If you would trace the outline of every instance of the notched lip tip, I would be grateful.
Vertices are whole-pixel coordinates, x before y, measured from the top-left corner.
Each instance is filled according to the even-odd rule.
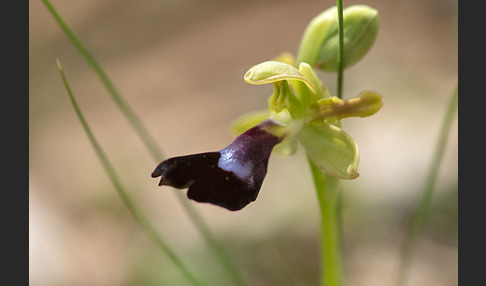
[[[163,176],[163,175],[165,172],[165,168],[161,168],[160,166],[156,166],[158,167],[156,168],[155,169],[151,174],[152,179],[153,178],[157,178],[158,177]]]

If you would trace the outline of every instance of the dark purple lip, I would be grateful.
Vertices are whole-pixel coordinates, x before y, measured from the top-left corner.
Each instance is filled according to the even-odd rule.
[[[161,177],[159,186],[166,185],[181,189],[188,188],[187,197],[198,202],[209,203],[220,206],[232,211],[240,210],[251,202],[256,200],[267,171],[268,161],[273,147],[280,142],[280,138],[268,132],[259,124],[240,135],[228,146],[220,151],[195,154],[170,158],[161,162],[151,174],[153,178]],[[270,123],[265,122],[265,127]]]

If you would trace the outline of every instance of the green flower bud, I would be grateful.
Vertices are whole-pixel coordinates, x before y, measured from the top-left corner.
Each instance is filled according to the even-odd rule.
[[[297,63],[306,62],[315,67],[325,71],[337,71],[338,67],[338,48],[339,42],[337,9],[335,6],[326,10],[314,18],[309,24],[304,34],[297,59]],[[379,19],[377,10],[365,5],[353,5],[343,10],[344,39],[343,40],[343,62],[344,68],[351,66],[356,63],[365,56],[372,46],[376,38],[379,27]]]
[[[312,66],[314,66],[318,60],[319,51],[321,46],[326,38],[331,27],[337,23],[337,8],[338,7],[334,6],[324,11],[311,20],[306,29],[300,44],[300,47],[297,55],[297,59],[296,63],[299,64],[302,62],[306,62]]]

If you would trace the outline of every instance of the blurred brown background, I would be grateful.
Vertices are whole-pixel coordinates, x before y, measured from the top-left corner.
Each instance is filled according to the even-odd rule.
[[[156,164],[93,72],[62,31],[41,1],[30,0],[30,86],[29,271],[31,285],[186,285],[179,272],[138,226],[124,206],[101,166],[74,112],[56,66],[55,59],[59,59],[87,120],[128,189],[181,257],[201,277],[215,285],[228,285],[221,269],[176,199],[173,189],[157,187],[157,180],[149,177]],[[155,0],[137,1],[116,0],[52,1],[64,19],[103,67],[124,98],[131,104],[167,156],[172,156],[221,149],[233,140],[229,129],[233,119],[249,111],[264,109],[273,86],[253,86],[243,82],[243,75],[252,65],[268,60],[286,51],[296,54],[304,28],[314,16],[333,5],[336,1],[317,1]],[[344,72],[344,98],[355,96],[363,89],[373,89],[384,96],[384,108],[372,118],[344,120],[344,129],[355,138],[360,148],[360,178],[342,183],[346,278],[348,285],[392,285],[398,261],[399,249],[408,212],[422,190],[446,106],[457,82],[457,0],[368,0],[343,2],[345,7],[354,4],[367,4],[379,10],[381,26],[377,40],[367,57]],[[317,285],[319,220],[317,202],[304,154],[301,149],[292,157],[271,156],[268,173],[257,201],[236,213],[215,206],[192,202],[233,258],[248,285]],[[456,116],[440,170],[430,214],[413,260],[408,285],[457,285],[457,230],[458,134]],[[336,88],[336,74],[320,73],[321,79],[333,93]]]

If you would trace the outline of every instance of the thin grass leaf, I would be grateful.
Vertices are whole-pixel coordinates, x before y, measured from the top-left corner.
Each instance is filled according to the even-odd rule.
[[[458,102],[458,88],[456,87],[448,105],[444,119],[442,123],[435,151],[423,191],[422,196],[415,206],[410,218],[404,241],[402,246],[400,260],[397,277],[397,285],[405,285],[407,276],[407,271],[409,267],[410,261],[416,241],[422,229],[428,214],[432,199],[433,192],[437,178],[440,165],[442,161],[443,155],[454,117],[456,113]]]
[[[341,0],[337,0],[338,24],[339,45],[338,46],[338,65],[337,88],[337,97],[341,99],[342,97],[343,76],[344,64],[344,34],[343,5],[343,1]]]
[[[57,22],[81,54],[89,64],[98,76],[112,98],[136,131],[151,154],[155,162],[158,163],[164,159],[163,154],[158,146],[136,114],[121,96],[116,89],[114,85],[98,63],[72,31],[64,21],[51,3],[47,0],[42,0]],[[227,254],[220,243],[216,239],[205,222],[193,206],[187,200],[181,192],[176,192],[176,195],[190,219],[200,232],[213,253],[216,255],[228,275],[235,285],[244,285],[234,264]]]
[[[93,147],[107,174],[123,202],[141,226],[144,231],[153,239],[156,244],[169,258],[189,281],[194,285],[203,285],[186,267],[171,248],[167,244],[135,202],[131,196],[122,185],[121,181],[115,171],[94,135],[88,125],[81,111],[73,94],[60,64],[58,60],[57,61],[58,67],[63,81],[70,98],[71,102],[82,125]]]

